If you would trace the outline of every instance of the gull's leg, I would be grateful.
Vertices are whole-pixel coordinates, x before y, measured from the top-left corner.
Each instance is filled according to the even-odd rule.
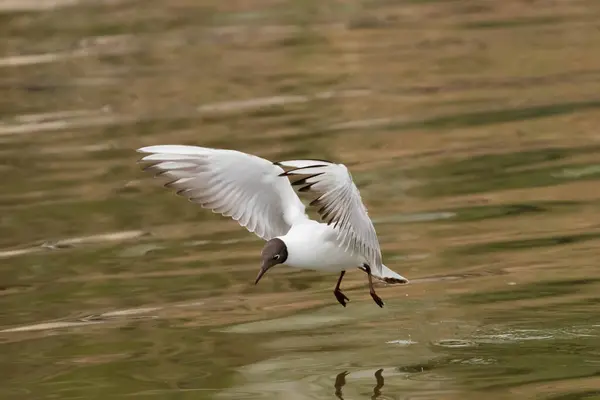
[[[341,272],[335,288],[333,293],[340,304],[346,307],[346,301],[351,301],[341,292],[340,287],[340,285],[345,274],[345,270],[341,271]]]
[[[367,271],[369,284],[370,294],[373,299],[378,306],[383,307],[384,303],[382,299],[376,294],[374,289],[372,280],[371,269],[367,264],[364,264],[365,271]]]

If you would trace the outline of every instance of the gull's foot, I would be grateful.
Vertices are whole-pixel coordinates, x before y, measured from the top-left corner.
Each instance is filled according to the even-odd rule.
[[[334,290],[334,294],[339,303],[343,306],[346,307],[346,302],[348,301],[349,303],[350,299],[346,296],[339,290]]]
[[[383,300],[374,292],[370,292],[371,297],[372,297],[375,302],[379,307],[383,308],[384,304]]]

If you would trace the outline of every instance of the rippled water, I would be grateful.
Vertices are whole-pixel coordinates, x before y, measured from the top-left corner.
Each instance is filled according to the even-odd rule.
[[[595,0],[551,1],[369,1],[259,0],[253,2],[124,0],[0,1],[0,181],[0,398],[71,399],[105,397],[224,399],[525,399],[600,399],[600,270],[598,266],[600,234],[600,3]],[[412,280],[409,286],[378,287],[387,307],[380,309],[370,299],[363,272],[346,274],[345,291],[353,301],[344,309],[331,294],[337,276],[280,268],[254,287],[262,243],[235,224],[173,195],[139,170],[135,148],[163,142],[234,148],[272,159],[326,158],[349,165],[379,232],[386,264]]]

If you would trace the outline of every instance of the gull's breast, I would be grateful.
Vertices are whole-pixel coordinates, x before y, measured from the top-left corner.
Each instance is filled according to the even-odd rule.
[[[358,255],[345,251],[332,241],[331,228],[326,225],[309,219],[307,223],[292,227],[289,233],[281,238],[286,244],[288,252],[288,257],[285,264],[292,267],[318,270],[333,271],[338,271],[359,266],[361,262]]]

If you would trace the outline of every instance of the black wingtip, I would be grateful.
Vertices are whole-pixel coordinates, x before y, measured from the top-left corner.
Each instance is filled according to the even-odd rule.
[[[315,183],[310,183],[304,186],[299,189],[299,192],[305,192],[310,191],[311,187],[316,183],[314,182]]]
[[[154,163],[152,163],[147,165],[143,167],[142,166],[142,171],[148,171],[155,167],[158,164]]]
[[[310,175],[291,183],[294,186],[298,186],[308,184],[315,184],[307,182],[307,180],[324,174],[325,173],[318,173],[316,174]]]
[[[293,168],[280,174],[278,175],[280,176],[299,175],[303,174],[301,172],[299,173],[296,172],[305,169],[314,168],[327,167],[327,165],[316,164],[318,165],[313,165],[302,167]],[[283,168],[284,166],[279,162],[273,162],[273,164],[279,166]]]
[[[320,205],[321,197],[323,196],[320,196],[310,202],[309,205],[310,207],[315,206]]]

